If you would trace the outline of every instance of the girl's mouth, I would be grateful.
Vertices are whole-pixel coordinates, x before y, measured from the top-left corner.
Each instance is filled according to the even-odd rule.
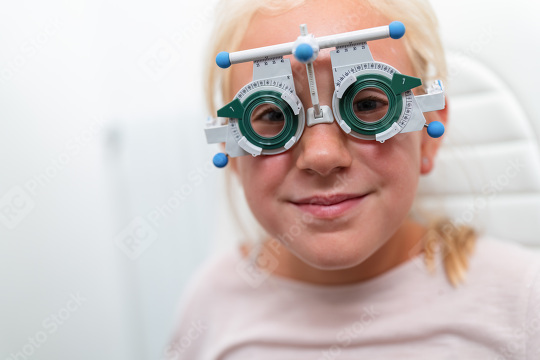
[[[317,218],[327,219],[331,219],[339,217],[345,214],[350,210],[360,204],[367,195],[367,194],[359,195],[361,194],[337,194],[335,195],[318,195],[291,201],[297,208]]]

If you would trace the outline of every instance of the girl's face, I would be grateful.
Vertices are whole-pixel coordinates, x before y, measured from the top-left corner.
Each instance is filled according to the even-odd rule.
[[[279,256],[293,255],[313,268],[325,270],[345,269],[357,266],[376,253],[406,250],[412,248],[420,238],[408,235],[407,216],[412,204],[420,174],[429,171],[438,142],[427,137],[424,131],[397,135],[383,143],[357,139],[344,133],[335,121],[331,124],[321,124],[306,128],[299,142],[289,150],[278,155],[252,157],[246,156],[232,159],[232,165],[242,184],[249,205],[254,215],[269,234],[281,243],[283,252]],[[307,5],[274,17],[257,14],[251,23],[241,45],[241,50],[294,41],[299,34],[299,25],[306,22],[309,32],[317,37],[389,24],[393,19],[388,19],[360,3],[355,5],[353,14],[349,2],[309,1]],[[402,40],[384,39],[369,42],[374,60],[390,64],[403,74],[415,75]],[[331,105],[334,89],[329,49],[322,50],[314,64],[318,91],[321,105]],[[305,65],[290,57],[297,94],[306,109],[312,106],[307,80]],[[252,79],[252,63],[232,65],[232,95]]]

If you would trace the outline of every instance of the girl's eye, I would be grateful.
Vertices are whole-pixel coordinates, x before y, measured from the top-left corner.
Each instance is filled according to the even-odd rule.
[[[262,114],[262,118],[261,120],[274,122],[277,121],[284,121],[284,117],[282,111],[270,110]]]
[[[273,137],[278,135],[284,127],[285,121],[285,117],[280,108],[272,104],[261,104],[254,109],[251,115],[251,125],[254,131],[261,136],[266,137]]]
[[[379,121],[385,116],[388,110],[388,99],[386,95],[382,90],[374,88],[367,88],[358,92],[355,97],[352,104],[354,113],[361,121],[370,123]]]
[[[383,106],[386,106],[381,101],[375,98],[367,98],[369,99],[364,99],[359,101],[355,104],[356,110],[359,112],[372,111],[379,109]]]

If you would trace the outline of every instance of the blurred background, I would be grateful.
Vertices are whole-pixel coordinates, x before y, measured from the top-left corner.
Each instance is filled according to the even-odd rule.
[[[184,286],[198,265],[211,254],[233,246],[240,235],[231,224],[224,202],[223,174],[210,164],[217,147],[206,145],[203,129],[207,115],[203,102],[201,77],[205,42],[211,27],[215,1],[147,1],[25,0],[0,3],[0,246],[0,359],[103,359],[126,360],[161,359],[174,324],[174,314]],[[442,189],[451,199],[442,207],[464,222],[481,219],[485,232],[532,246],[540,244],[540,166],[538,142],[540,127],[536,88],[540,76],[537,16],[540,6],[523,0],[508,2],[457,1],[432,3],[441,20],[442,34],[452,61],[448,91],[456,93],[456,113],[466,113],[490,128],[505,129],[486,139],[485,128],[473,122],[457,124],[453,139],[440,157],[450,165],[426,180],[421,189],[427,207],[440,208],[436,192],[441,181],[461,170],[452,169],[451,152],[468,160],[472,153],[477,161],[463,166],[474,173],[485,159],[486,148],[475,148],[476,140],[488,145],[490,160],[504,165],[477,185]],[[485,82],[499,91],[491,102],[502,109],[472,113],[465,94],[486,90]],[[513,153],[526,160],[512,169]],[[509,211],[493,213],[491,203]],[[491,183],[495,191],[481,193]],[[510,143],[510,150],[494,145]],[[469,219],[468,208],[475,213]]]

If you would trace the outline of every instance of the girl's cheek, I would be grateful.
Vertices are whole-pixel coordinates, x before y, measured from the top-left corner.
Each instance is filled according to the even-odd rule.
[[[411,177],[415,177],[419,171],[418,168],[420,152],[419,148],[420,146],[418,139],[413,136],[408,136],[408,134],[402,134],[405,136],[398,136],[383,143],[372,141],[368,143],[356,144],[356,150],[353,155],[357,161],[361,162],[361,165],[370,169],[373,173],[377,174],[378,178],[385,183],[393,183],[397,181],[405,181]]]
[[[289,151],[280,154],[272,155],[262,156],[250,159],[251,165],[262,176],[269,178],[279,178],[285,176],[292,168],[292,163],[291,159],[293,154]]]
[[[283,153],[283,154],[254,157],[250,156],[241,157],[238,161],[239,167],[238,167],[242,180],[243,186],[251,192],[264,192],[265,190],[270,190],[282,183],[284,178],[291,169],[287,154]]]

